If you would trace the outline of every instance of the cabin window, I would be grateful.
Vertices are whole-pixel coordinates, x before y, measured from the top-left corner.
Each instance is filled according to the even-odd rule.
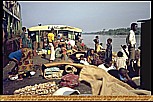
[[[68,38],[71,38],[69,39],[74,40],[73,34],[74,36],[73,32],[68,32]]]
[[[68,31],[59,31],[59,34],[62,34],[64,38],[68,38]]]

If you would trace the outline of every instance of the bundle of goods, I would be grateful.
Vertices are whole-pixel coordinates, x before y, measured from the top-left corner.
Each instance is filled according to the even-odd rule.
[[[54,78],[59,79],[62,77],[63,70],[61,70],[57,67],[49,67],[51,68],[46,68],[44,71],[44,77],[47,79],[56,79]]]
[[[60,84],[60,86],[65,87],[74,88],[78,86],[79,86],[80,82],[79,81],[79,76],[72,73],[68,73],[70,74],[67,74],[63,76],[62,76]]]
[[[19,89],[14,91],[14,95],[52,95],[57,89],[58,91],[58,87],[55,82],[54,80],[53,82],[49,82],[36,85],[38,84],[36,84],[33,86],[27,86],[24,88]]]

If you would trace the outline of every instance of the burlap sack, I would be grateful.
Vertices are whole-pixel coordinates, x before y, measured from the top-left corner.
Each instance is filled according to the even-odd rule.
[[[99,68],[95,66],[84,66],[81,71],[80,74],[80,79],[79,77],[80,82],[82,80],[86,81],[91,84],[92,90],[92,94],[95,95],[112,95],[110,96],[114,95],[116,96],[120,95],[125,96],[138,95],[130,90],[136,90],[128,85],[129,84],[124,83],[121,81],[112,76],[108,73],[102,69]]]

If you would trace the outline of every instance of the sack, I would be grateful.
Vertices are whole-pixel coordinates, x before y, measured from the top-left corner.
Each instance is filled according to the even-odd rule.
[[[69,74],[64,75],[61,79],[60,85],[64,87],[68,87],[73,88],[77,86],[79,86],[79,76],[71,73]]]

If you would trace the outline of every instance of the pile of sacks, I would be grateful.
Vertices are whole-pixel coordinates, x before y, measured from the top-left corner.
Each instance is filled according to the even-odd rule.
[[[36,84],[33,86],[27,86],[24,88],[19,89],[14,91],[14,95],[52,95],[57,89],[58,91],[58,87],[55,82],[54,80],[53,82],[49,82],[36,85],[38,84]]]

